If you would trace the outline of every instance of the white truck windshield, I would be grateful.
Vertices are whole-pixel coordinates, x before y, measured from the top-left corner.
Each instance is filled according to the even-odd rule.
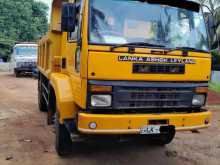
[[[15,55],[18,56],[24,56],[37,55],[37,47],[27,46],[21,46],[19,47],[15,47],[15,51],[14,49],[15,53]]]

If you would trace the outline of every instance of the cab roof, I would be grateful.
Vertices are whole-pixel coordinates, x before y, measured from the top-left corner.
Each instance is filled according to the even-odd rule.
[[[35,47],[39,46],[35,43],[18,43],[17,45],[16,43],[14,47],[19,47],[26,46]]]

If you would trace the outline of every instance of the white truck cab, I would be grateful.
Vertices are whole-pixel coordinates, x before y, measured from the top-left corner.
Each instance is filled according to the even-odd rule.
[[[13,70],[16,76],[17,77],[21,75],[21,74],[34,73],[32,72],[36,69],[37,57],[37,53],[38,45],[34,43],[18,43],[20,44],[16,44],[13,49],[13,53],[11,57],[10,68],[10,70]]]

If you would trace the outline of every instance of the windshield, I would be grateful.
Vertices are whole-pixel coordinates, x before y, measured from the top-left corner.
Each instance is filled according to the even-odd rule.
[[[104,44],[108,45],[123,44],[134,42],[145,42],[153,44],[157,44],[163,45],[170,48],[183,47],[190,47],[206,51],[209,51],[207,35],[204,19],[202,13],[195,12],[190,10],[164,5],[156,4],[151,4],[146,2],[135,0],[110,0],[106,1],[100,0],[90,0],[90,31],[89,40],[91,44]]]
[[[15,55],[18,56],[31,56],[29,55],[34,56],[32,55],[37,55],[37,47],[31,46],[21,46],[19,47],[15,47]]]

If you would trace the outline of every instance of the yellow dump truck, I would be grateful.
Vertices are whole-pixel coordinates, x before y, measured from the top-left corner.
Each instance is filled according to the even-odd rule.
[[[56,149],[59,155],[64,155],[69,152],[74,141],[86,137],[118,138],[133,137],[149,138],[158,144],[167,144],[171,142],[176,131],[189,131],[206,128],[210,125],[211,114],[205,107],[211,71],[211,59],[206,28],[201,7],[196,2],[184,0],[84,0],[68,1],[54,0],[52,4],[52,10],[50,28],[47,34],[39,42],[38,64],[39,74],[38,88],[39,110],[47,112],[48,124],[55,124],[56,134]]]

